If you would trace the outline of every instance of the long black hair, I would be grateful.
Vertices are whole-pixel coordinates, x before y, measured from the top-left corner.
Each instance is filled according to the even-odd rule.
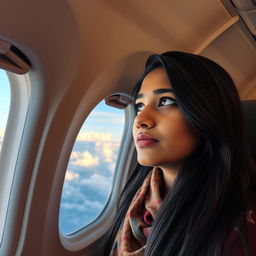
[[[181,110],[185,118],[200,136],[200,143],[194,152],[185,159],[172,187],[166,196],[157,214],[147,241],[145,255],[150,256],[161,255],[184,256],[229,255],[225,248],[225,243],[231,231],[236,226],[244,244],[245,252],[249,255],[249,248],[246,233],[246,212],[252,191],[256,181],[243,126],[243,118],[240,100],[233,81],[226,71],[216,63],[202,56],[181,52],[167,52],[162,54],[155,54],[150,56],[147,61],[145,71],[142,77],[138,82],[134,90],[134,95],[138,94],[144,77],[155,68],[161,66],[165,69],[175,94],[178,106]],[[117,218],[113,225],[104,255],[108,255],[114,239],[134,195],[143,182],[151,168],[137,165],[121,195]]]

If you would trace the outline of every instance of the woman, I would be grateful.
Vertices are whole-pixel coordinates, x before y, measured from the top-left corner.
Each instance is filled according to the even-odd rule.
[[[256,224],[254,201],[256,179],[254,169],[247,145],[243,129],[243,119],[239,97],[232,80],[225,70],[212,61],[204,57],[187,53],[177,52],[167,52],[160,55],[152,55],[148,58],[145,71],[141,79],[137,84],[134,91],[136,117],[134,121],[133,132],[139,163],[130,178],[121,196],[117,218],[113,226],[104,255],[119,256],[128,256],[185,255],[189,256],[222,255],[253,255],[254,251]]]

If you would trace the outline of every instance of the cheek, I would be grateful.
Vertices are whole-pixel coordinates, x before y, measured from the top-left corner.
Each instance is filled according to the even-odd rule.
[[[169,122],[166,128],[167,128],[165,133],[166,134],[166,138],[165,143],[166,141],[166,147],[170,149],[170,152],[176,153],[178,155],[176,156],[184,157],[189,154],[193,152],[196,147],[198,143],[198,136],[194,130],[187,122],[183,117],[180,117],[173,122],[171,123]],[[168,129],[169,131],[168,133],[167,131]]]

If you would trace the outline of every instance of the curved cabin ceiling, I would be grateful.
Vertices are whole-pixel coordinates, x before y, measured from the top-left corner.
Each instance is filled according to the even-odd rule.
[[[129,68],[135,71],[129,76],[129,83],[138,78],[138,74],[142,71],[147,54],[155,52],[159,53],[171,50],[179,50],[197,53],[210,57],[226,68],[234,79],[242,99],[256,99],[256,43],[238,12],[229,0],[199,0],[195,1],[185,0],[160,1],[144,0],[131,0],[127,1],[109,0],[96,0],[92,1],[86,0],[48,0],[42,1],[26,0],[19,4],[14,0],[1,0],[0,19],[0,38],[10,40],[22,49],[34,63],[34,69],[42,69],[55,87],[52,91],[57,90],[65,90],[65,83],[69,82],[74,87],[79,87],[79,94],[73,96],[77,99],[82,96],[87,87],[94,83],[102,75],[102,82],[106,77],[117,76],[118,71],[120,77],[124,76],[123,83],[127,83],[126,73]],[[122,61],[131,57],[142,70],[135,70],[129,61]],[[115,69],[120,62],[124,63],[123,68]],[[22,24],[11,19],[12,16],[19,19]],[[33,58],[40,61],[37,66]],[[122,91],[131,90],[124,87]],[[122,78],[116,80],[122,83]],[[67,66],[72,66],[71,70]]]
[[[180,50],[198,53],[210,57],[225,67],[232,76],[235,81],[242,99],[256,99],[256,53],[255,42],[250,34],[245,35],[246,28],[234,7],[230,3],[228,11],[221,1],[215,0],[199,0],[192,6],[190,0],[154,1],[118,1],[110,0],[89,2],[87,1],[76,1],[70,0],[69,2],[77,18],[81,37],[81,44],[84,46],[83,59],[87,68],[96,70],[90,63],[94,63],[99,69],[117,60],[123,55],[127,55],[136,52],[141,52],[145,51],[158,53],[170,50]]]

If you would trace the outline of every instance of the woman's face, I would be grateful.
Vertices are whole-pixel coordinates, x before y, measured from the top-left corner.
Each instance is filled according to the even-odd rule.
[[[180,109],[176,104],[176,99],[167,75],[164,69],[161,67],[151,71],[144,79],[140,90],[135,101],[137,115],[134,121],[133,128],[133,135],[138,157],[138,161],[141,165],[148,166],[156,166],[164,168],[170,166],[180,166],[184,158],[194,151],[198,142],[198,137],[195,132],[185,119]]]

